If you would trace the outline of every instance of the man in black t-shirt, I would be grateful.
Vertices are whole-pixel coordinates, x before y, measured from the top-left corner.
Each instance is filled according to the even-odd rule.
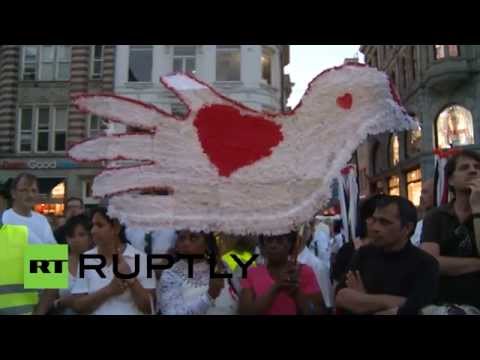
[[[480,155],[472,151],[463,151],[448,160],[445,170],[450,190],[454,195],[454,200],[450,203],[433,210],[425,216],[421,241],[421,247],[439,260],[441,277],[437,302],[441,304],[453,304],[474,306],[480,309],[480,256],[479,252],[480,232]]]
[[[348,272],[337,288],[336,305],[340,312],[359,314],[389,314],[393,315],[418,314],[422,308],[432,303],[436,295],[439,273],[438,264],[434,257],[415,247],[410,241],[417,219],[417,214],[414,205],[406,199],[395,196],[384,196],[376,204],[375,211],[368,221],[369,233],[371,237],[371,244],[360,248],[354,256]]]

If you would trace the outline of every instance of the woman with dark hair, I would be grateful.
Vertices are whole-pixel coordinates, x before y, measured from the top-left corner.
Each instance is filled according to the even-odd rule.
[[[83,253],[89,250],[94,246],[90,234],[91,224],[88,218],[83,215],[79,215],[70,218],[65,225],[65,235],[69,251],[69,258],[68,262],[69,268],[69,288],[59,290],[58,298],[54,301],[52,313],[60,313],[64,315],[72,315],[76,313],[72,310],[72,306],[75,296],[71,292],[77,280],[78,276],[79,257]]]
[[[354,255],[359,248],[370,243],[370,238],[368,232],[368,219],[371,218],[376,208],[376,203],[381,199],[385,197],[385,195],[377,194],[365,200],[359,207],[357,233],[357,237],[353,239],[353,241],[345,243],[338,252],[333,263],[332,270],[332,278],[335,283],[339,283],[346,274],[347,270]]]
[[[123,227],[118,220],[109,217],[105,208],[96,208],[92,214],[92,222],[93,226],[91,232],[96,247],[84,254],[87,255],[102,255],[107,264],[101,269],[106,278],[102,278],[96,269],[86,269],[83,278],[78,278],[72,291],[76,296],[71,307],[76,311],[83,314],[106,315],[133,315],[152,314],[155,283],[155,277],[147,278],[147,261],[146,254],[132,247],[126,240]],[[139,257],[139,273],[135,278],[124,280],[115,276],[113,272],[113,261],[114,255],[118,255],[118,272],[122,274],[130,274],[136,271],[135,256]],[[91,266],[101,264],[100,259],[89,259],[84,261]]]
[[[249,268],[247,278],[242,280],[241,284],[242,288],[240,296],[239,313],[243,315],[273,315],[322,314],[324,308],[322,294],[313,271],[309,266],[297,263],[295,245],[297,238],[297,232],[276,236],[261,236],[259,240],[265,260],[264,264]]]
[[[162,315],[235,315],[237,306],[233,290],[225,279],[210,278],[210,268],[209,259],[215,258],[218,266],[216,273],[225,272],[225,265],[221,262],[213,234],[195,233],[188,231],[181,231],[178,235],[175,248],[180,260],[170,269],[163,271],[157,292],[158,306]],[[202,255],[202,257],[193,261],[193,278],[189,278],[188,261],[180,255]]]

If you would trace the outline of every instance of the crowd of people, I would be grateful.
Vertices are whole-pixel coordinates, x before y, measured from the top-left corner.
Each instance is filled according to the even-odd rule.
[[[445,169],[452,198],[448,204],[434,207],[434,180],[424,180],[419,210],[406,198],[379,194],[364,200],[360,205],[357,237],[350,241],[342,238],[337,222],[332,233],[327,233],[313,219],[295,231],[281,235],[237,236],[226,234],[199,233],[166,229],[148,233],[138,229],[127,229],[116,219],[110,217],[103,206],[87,212],[81,199],[69,198],[65,208],[65,223],[53,230],[46,218],[32,210],[38,194],[37,179],[31,174],[21,174],[11,184],[10,193],[0,197],[5,198],[11,194],[11,207],[4,201],[0,202],[0,242],[8,240],[7,226],[25,226],[28,230],[28,244],[67,244],[69,251],[69,289],[39,291],[38,303],[33,304],[33,314],[158,315],[273,315],[370,314],[388,315],[441,314],[480,314],[480,154],[465,150],[449,159]],[[80,254],[101,255],[106,259],[103,278],[96,270],[86,269],[83,277],[78,276]],[[146,267],[148,254],[167,254],[175,259],[174,265],[149,275]],[[118,259],[118,271],[127,275],[138,266],[134,260],[140,258],[139,273],[132,279],[117,278],[112,270],[114,257]],[[232,275],[215,278],[212,273]],[[3,313],[8,313],[8,305],[3,304]],[[0,256],[0,268],[6,264]],[[164,264],[160,258],[156,264]]]

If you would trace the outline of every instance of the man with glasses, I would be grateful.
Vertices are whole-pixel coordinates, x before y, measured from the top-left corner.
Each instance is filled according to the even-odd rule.
[[[38,186],[37,179],[33,174],[22,173],[13,180],[11,187],[11,194],[13,201],[12,208],[4,212],[2,220],[4,224],[15,225],[25,225],[28,229],[28,238],[29,244],[56,244],[56,242],[51,228],[46,217],[32,210],[38,198]]]
[[[480,155],[472,151],[465,150],[449,159],[445,168],[449,189],[454,198],[450,203],[433,210],[426,215],[424,219],[421,248],[437,258],[439,262],[441,275],[438,299],[438,304],[449,304],[468,305],[480,308],[480,219]]]

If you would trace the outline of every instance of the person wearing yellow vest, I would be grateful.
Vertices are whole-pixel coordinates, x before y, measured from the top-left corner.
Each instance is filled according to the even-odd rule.
[[[240,282],[242,278],[242,270],[231,256],[233,254],[240,258],[243,263],[247,263],[255,254],[255,250],[257,243],[256,237],[250,236],[235,236],[229,235],[228,239],[233,242],[233,248],[225,253],[222,257],[223,262],[227,265],[232,274],[232,277],[229,282],[234,291],[237,298],[241,289]],[[251,266],[256,266],[255,261]]]
[[[24,289],[24,256],[26,248],[28,244],[28,230],[26,226],[12,225],[6,225],[2,224],[0,215],[0,315],[27,315],[32,314],[39,300],[37,291]]]
[[[256,238],[249,236],[230,236],[234,242],[234,247],[223,255],[222,259],[227,265],[232,272],[235,272],[238,266],[237,262],[230,256],[235,255],[242,260],[243,263],[247,263],[253,255],[256,244]]]

